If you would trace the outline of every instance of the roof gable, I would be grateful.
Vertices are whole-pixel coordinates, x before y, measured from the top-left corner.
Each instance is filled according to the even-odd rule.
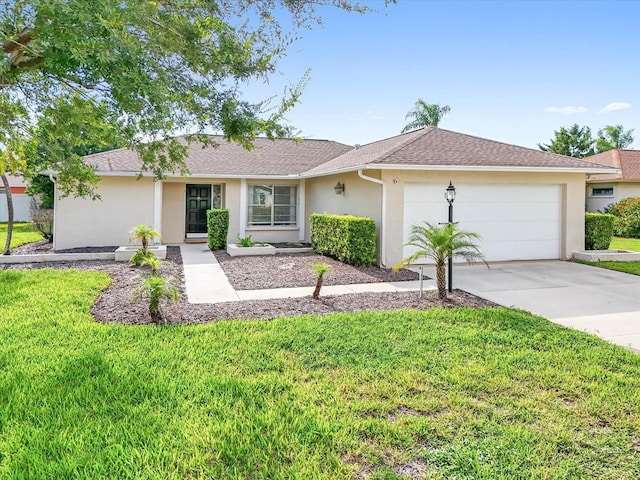
[[[621,171],[617,174],[599,175],[592,179],[597,181],[610,180],[640,181],[640,150],[629,150],[615,149],[607,151],[585,158],[587,161],[617,168]]]
[[[607,168],[580,159],[513,145],[433,127],[432,126],[363,146],[315,168],[307,173],[316,174],[328,173],[334,170],[345,170],[357,168],[412,167],[418,168],[425,167],[510,168],[591,170],[601,168]]]

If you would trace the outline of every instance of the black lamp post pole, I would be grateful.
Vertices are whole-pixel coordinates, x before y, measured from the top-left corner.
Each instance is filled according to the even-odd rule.
[[[455,199],[456,194],[456,190],[451,181],[449,185],[445,191],[445,198],[449,204],[448,215],[448,220],[450,227],[453,222],[453,203]],[[448,292],[451,293],[453,289],[453,283],[452,276],[453,268],[452,249],[450,249],[448,257]]]
[[[452,253],[450,250],[448,260],[448,292],[451,293],[453,289],[453,283],[452,276],[453,268],[452,257]],[[453,201],[450,201],[448,209],[448,220],[449,224],[453,224]]]

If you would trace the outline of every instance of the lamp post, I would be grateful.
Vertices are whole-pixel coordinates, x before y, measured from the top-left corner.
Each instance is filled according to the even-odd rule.
[[[453,203],[455,199],[456,194],[456,190],[451,181],[449,185],[445,191],[445,198],[448,203],[448,220],[449,224],[453,224]],[[452,256],[452,251],[450,251],[448,258],[448,292],[451,293],[453,289],[452,273],[453,269]]]

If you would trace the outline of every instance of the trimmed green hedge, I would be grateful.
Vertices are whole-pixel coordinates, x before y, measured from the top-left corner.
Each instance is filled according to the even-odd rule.
[[[229,227],[229,213],[228,209],[213,209],[207,211],[208,246],[211,250],[224,249],[227,244],[227,239]]]
[[[589,213],[585,213],[585,248],[588,250],[606,250],[608,249],[612,239],[614,231],[614,216],[609,214]]]
[[[605,213],[610,213],[615,217],[614,224],[614,235],[627,238],[640,238],[640,196],[633,198],[626,198],[607,208]]]
[[[370,218],[347,215],[313,214],[311,218],[311,235],[312,247],[315,252],[334,257],[341,261],[354,265],[373,265],[376,261],[376,228],[374,220]]]

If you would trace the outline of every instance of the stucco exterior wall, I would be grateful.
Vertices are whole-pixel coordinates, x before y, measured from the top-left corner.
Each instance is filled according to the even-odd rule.
[[[385,171],[380,176],[387,186],[385,240],[385,251],[382,258],[387,266],[391,266],[402,258],[403,244],[404,186],[405,182],[415,183],[420,182],[442,184],[443,196],[443,217],[446,217],[447,205],[444,199],[444,191],[451,180],[454,184],[458,183],[531,184],[561,184],[563,202],[562,221],[562,239],[561,252],[562,258],[569,259],[575,251],[584,249],[584,236],[585,174],[579,174],[488,172],[480,172],[396,171]]]
[[[380,245],[381,207],[382,186],[373,182],[360,178],[356,172],[307,179],[306,197],[307,211],[307,224],[305,228],[305,239],[310,242],[310,215],[314,213],[347,214],[359,216],[371,217],[375,221],[378,238],[378,245]],[[346,186],[344,192],[341,196],[335,193],[334,188],[338,181]],[[363,174],[380,180],[380,171],[364,171]]]
[[[586,187],[586,205],[587,211],[592,212],[604,211],[605,208],[612,204],[616,203],[625,198],[634,197],[640,197],[640,182],[613,182],[609,183],[589,183]],[[591,193],[593,187],[600,188],[613,187],[613,195],[604,197],[602,196],[592,196]]]
[[[182,183],[165,181],[162,185],[162,213],[161,242],[167,244],[183,242],[185,237],[185,208],[186,184]]]
[[[56,191],[54,218],[54,249],[64,249],[91,246],[116,246],[129,244],[129,232],[132,227],[139,224],[153,225],[154,191],[154,182],[148,178],[137,180],[133,177],[102,177],[96,192],[101,196],[101,200],[94,200],[69,197],[61,198]]]

